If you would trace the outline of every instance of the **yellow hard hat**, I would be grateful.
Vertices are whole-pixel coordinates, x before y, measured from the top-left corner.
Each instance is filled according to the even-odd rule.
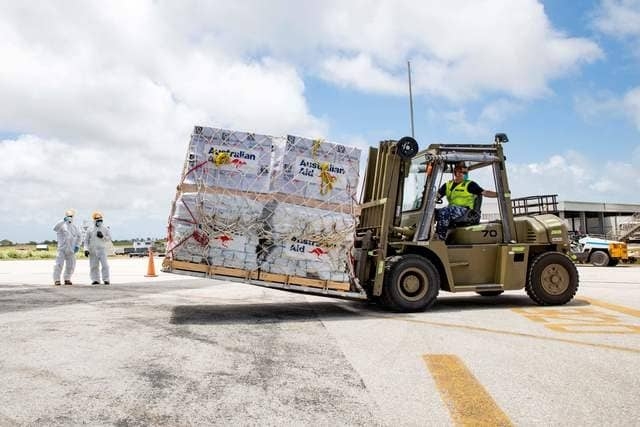
[[[95,220],[102,220],[103,218],[103,217],[102,213],[98,211],[94,211],[92,214],[92,219]]]
[[[75,216],[76,211],[73,209],[69,209],[65,211],[65,216],[71,216],[71,217]]]

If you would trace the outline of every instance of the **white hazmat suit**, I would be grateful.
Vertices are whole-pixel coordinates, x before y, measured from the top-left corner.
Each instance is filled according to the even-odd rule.
[[[88,229],[85,236],[84,244],[85,256],[88,250],[90,269],[90,277],[93,284],[98,284],[102,275],[102,280],[105,285],[110,284],[110,274],[107,258],[107,250],[108,244],[111,240],[110,230],[104,226],[101,219],[96,221],[92,227]]]
[[[59,285],[63,267],[64,265],[64,283],[71,286],[71,277],[75,269],[76,262],[75,255],[79,248],[81,241],[81,235],[78,228],[72,222],[74,216],[68,214],[72,212],[67,212],[65,218],[57,223],[53,229],[57,234],[57,255],[53,275],[54,284]]]

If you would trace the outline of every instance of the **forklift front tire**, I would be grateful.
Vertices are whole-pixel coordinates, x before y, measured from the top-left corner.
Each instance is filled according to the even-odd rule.
[[[381,297],[383,304],[392,310],[400,312],[413,312],[424,311],[436,301],[440,286],[440,278],[437,268],[427,259],[417,254],[408,254],[400,257],[398,261],[393,263],[385,275],[385,279]]]

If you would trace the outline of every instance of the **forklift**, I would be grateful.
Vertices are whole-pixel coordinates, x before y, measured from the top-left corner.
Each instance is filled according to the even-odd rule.
[[[559,305],[568,303],[576,294],[579,282],[577,269],[570,256],[571,250],[567,226],[562,219],[552,213],[557,211],[555,197],[536,204],[537,209],[513,209],[502,145],[508,142],[507,134],[497,133],[492,144],[433,144],[419,153],[417,141],[411,137],[404,137],[397,141],[382,141],[377,148],[370,148],[350,263],[352,285],[358,290],[365,293],[368,299],[377,301],[394,311],[405,312],[423,311],[433,305],[440,291],[455,293],[473,292],[483,296],[497,296],[504,292],[524,289],[529,297],[538,305]],[[458,162],[467,163],[469,171],[481,171],[492,176],[497,196],[498,218],[481,222],[482,196],[477,197],[473,206],[462,219],[453,221],[444,241],[435,234],[437,210],[443,206],[437,191]]]

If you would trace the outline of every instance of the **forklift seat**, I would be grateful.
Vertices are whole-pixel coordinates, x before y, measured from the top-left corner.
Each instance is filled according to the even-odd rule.
[[[479,224],[481,217],[482,194],[475,197],[473,208],[468,210],[464,215],[450,222],[450,226],[451,228],[475,225]]]

